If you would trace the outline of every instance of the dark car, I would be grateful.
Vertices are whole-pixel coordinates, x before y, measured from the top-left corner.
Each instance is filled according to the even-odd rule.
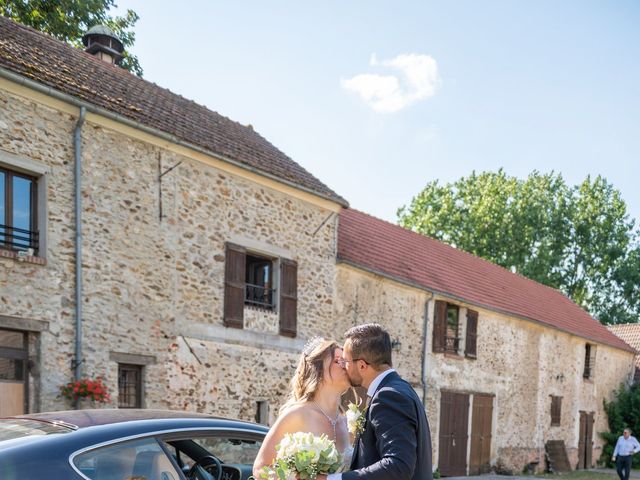
[[[137,480],[247,480],[251,475],[252,465],[267,431],[267,426],[191,413],[153,410],[99,409],[31,414],[0,419],[0,480],[48,479]]]

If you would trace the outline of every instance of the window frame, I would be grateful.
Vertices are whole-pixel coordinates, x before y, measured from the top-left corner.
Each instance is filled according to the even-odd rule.
[[[37,255],[39,250],[38,194],[38,177],[0,164],[0,174],[4,174],[4,199],[0,199],[4,204],[4,218],[0,220],[0,237],[5,237],[0,240],[0,247],[6,250],[19,251],[25,251],[30,248],[34,250],[34,255]],[[25,229],[15,227],[13,216],[14,211],[13,204],[13,194],[14,178],[19,178],[30,182],[29,203],[30,201],[29,222],[29,228],[24,232]],[[20,230],[22,235],[28,235],[29,239],[29,246],[27,247],[8,243],[6,236],[13,235],[15,230]]]
[[[279,259],[274,257],[255,252],[251,250],[247,250],[245,254],[244,299],[244,305],[261,310],[277,312],[278,306],[277,298],[279,293],[278,277],[275,273],[279,264]],[[256,282],[252,283],[249,282],[251,274],[250,270],[251,266],[260,263],[269,264],[268,278],[267,287]],[[268,290],[270,295],[270,302],[260,302],[249,298],[250,286],[257,290],[262,288],[264,297],[264,290]]]
[[[445,313],[445,328],[444,349],[445,353],[449,353],[459,355],[460,345],[460,306],[458,305],[447,302]],[[450,337],[451,327],[449,312],[455,309],[455,335]],[[451,340],[452,345],[448,346]]]
[[[550,426],[561,426],[561,422],[562,402],[563,397],[555,395],[550,395],[551,399],[550,414],[550,419],[551,421]]]
[[[51,171],[51,167],[40,162],[29,158],[16,155],[5,150],[0,149],[0,168],[12,171],[23,177],[30,177],[35,179],[35,188],[32,188],[32,193],[35,197],[32,203],[32,207],[36,209],[35,215],[32,216],[33,228],[38,234],[38,240],[33,254],[44,261],[36,263],[46,264],[48,217],[47,213],[48,209],[47,205],[48,191],[47,193],[48,175]],[[0,250],[7,252],[17,256],[18,252],[13,249],[9,249],[0,244]]]
[[[593,380],[595,372],[596,359],[597,349],[597,345],[590,343],[585,343],[585,356],[584,361],[583,380]]]
[[[118,363],[118,409],[137,409],[144,408],[144,399],[143,390],[144,380],[143,382],[144,374],[144,365],[127,363]],[[137,372],[137,380],[135,384],[136,389],[135,396],[135,405],[133,406],[125,405],[121,404],[122,397],[121,384],[120,382],[121,378],[121,371],[132,371]]]

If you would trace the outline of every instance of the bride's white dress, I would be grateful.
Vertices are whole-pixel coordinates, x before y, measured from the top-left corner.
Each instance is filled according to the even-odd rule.
[[[350,468],[351,460],[353,455],[354,449],[353,445],[348,445],[345,449],[342,454],[343,458],[343,464],[341,468],[340,467],[340,472],[344,472],[349,470]]]

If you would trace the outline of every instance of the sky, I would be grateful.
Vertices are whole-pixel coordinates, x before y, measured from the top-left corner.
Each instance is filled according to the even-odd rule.
[[[395,223],[397,208],[408,204],[429,181],[452,182],[473,172],[504,170],[523,179],[532,171],[561,173],[569,184],[581,183],[588,175],[604,175],[622,194],[632,217],[640,220],[640,4],[635,0],[592,1],[588,0],[462,0],[422,1],[336,0],[312,1],[259,0],[207,1],[119,0],[116,14],[131,8],[139,14],[133,51],[139,58],[145,78],[254,129],[360,210]]]

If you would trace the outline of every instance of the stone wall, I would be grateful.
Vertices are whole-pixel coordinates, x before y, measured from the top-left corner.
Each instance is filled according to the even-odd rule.
[[[430,423],[434,452],[434,466],[438,464],[441,391],[450,391],[470,394],[488,394],[494,396],[493,408],[491,462],[506,471],[518,473],[530,462],[538,461],[541,469],[544,465],[544,443],[549,440],[565,440],[572,467],[578,462],[579,411],[595,412],[593,461],[599,458],[602,442],[598,433],[607,430],[607,421],[602,405],[603,398],[610,399],[614,389],[629,379],[633,357],[630,353],[602,345],[597,345],[596,371],[592,380],[583,379],[586,340],[534,322],[515,318],[426,292],[343,264],[339,264],[336,285],[336,320],[343,327],[364,321],[376,321],[386,326],[402,343],[394,358],[399,372],[422,394],[420,351],[425,343],[423,325],[426,305],[428,313],[426,340],[426,409]],[[460,306],[460,352],[465,352],[466,310],[470,308],[479,312],[477,336],[477,359],[470,359],[460,355],[433,353],[433,313],[436,300],[444,300]],[[551,426],[551,395],[562,396],[561,426]]]
[[[333,333],[332,323],[335,267],[335,214],[331,210],[215,167],[169,148],[106,127],[89,115],[82,131],[83,159],[83,374],[103,377],[113,393],[117,392],[117,366],[112,354],[146,355],[156,360],[145,366],[145,407],[176,408],[254,419],[256,399],[271,401],[273,412],[284,399],[287,383],[306,337]],[[77,119],[71,108],[53,108],[0,89],[0,145],[8,153],[39,162],[49,167],[46,216],[48,220],[46,266],[0,257],[0,314],[49,321],[49,329],[40,335],[40,381],[35,382],[32,396],[39,399],[36,410],[55,410],[70,406],[57,396],[58,386],[70,380],[74,348],[74,167],[72,135]],[[283,338],[277,334],[278,316],[275,312],[246,308],[246,331],[229,332],[223,325],[225,245],[229,241],[298,262],[298,339]],[[159,172],[181,163],[162,179],[162,208],[164,217],[160,220]],[[243,340],[253,334],[259,339],[249,345]]]

